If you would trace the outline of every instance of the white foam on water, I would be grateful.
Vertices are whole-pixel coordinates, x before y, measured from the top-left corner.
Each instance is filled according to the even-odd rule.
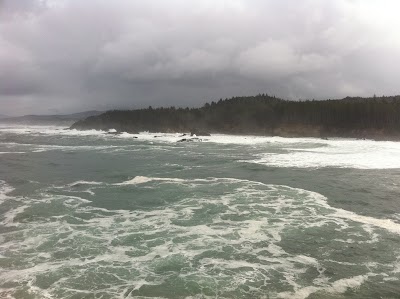
[[[368,277],[367,275],[361,275],[353,277],[341,279],[336,281],[331,284],[331,287],[327,288],[327,291],[331,293],[344,293],[347,289],[351,288],[355,288],[358,287],[366,281]]]
[[[89,189],[82,191],[90,194],[90,195],[94,196],[95,194],[96,193],[91,190],[93,189]]]
[[[21,148],[25,150],[24,152],[20,151],[11,152],[11,150],[5,153],[25,153],[30,152],[35,153],[39,153],[58,150],[63,151],[88,151],[92,150],[96,151],[109,150],[118,150],[129,149],[130,146],[106,145],[59,145],[37,144],[16,143],[14,142],[4,142],[0,144],[9,148]]]
[[[368,216],[359,215],[353,212],[338,208],[333,207],[328,204],[327,198],[322,195],[318,193],[301,189],[297,189],[302,191],[308,193],[319,206],[329,209],[332,212],[326,216],[336,219],[340,218],[345,219],[379,228],[384,229],[392,233],[400,235],[400,224],[390,219],[381,219]],[[368,226],[363,226],[364,230],[370,233],[372,233]]]
[[[100,185],[104,184],[103,182],[91,181],[80,180],[69,184],[68,186],[75,187],[73,186],[84,185]]]
[[[14,218],[19,214],[23,212],[24,212],[24,210],[30,206],[27,205],[23,205],[13,209],[6,212],[2,215],[3,220],[0,223],[5,226],[19,226],[19,223],[14,222]]]
[[[116,185],[132,185],[141,184],[153,181],[164,181],[162,180],[171,181],[168,179],[156,178],[152,178],[144,176],[137,176],[132,179],[124,182],[115,184]]]
[[[125,132],[114,136],[123,138],[136,137],[140,140],[174,143],[183,139],[196,141],[199,140],[203,142],[212,143],[223,144],[246,145],[290,144],[303,143],[311,143],[309,142],[318,143],[325,141],[317,138],[287,138],[275,136],[266,136],[244,135],[211,134],[211,136],[190,136],[190,133],[185,132],[179,133],[160,133],[140,132],[137,134],[131,134]]]
[[[0,132],[19,134],[28,135],[53,135],[76,136],[102,136],[107,135],[106,131],[91,130],[81,131],[73,129],[74,130],[69,130],[68,127],[56,126],[47,126],[25,125],[6,125],[0,124]]]
[[[400,168],[400,142],[346,139],[335,138],[328,140],[316,138],[291,138],[263,136],[234,135],[214,134],[206,137],[198,137],[204,142],[208,143],[256,146],[259,151],[265,148],[265,152],[257,157],[242,161],[276,167],[314,168],[329,167],[366,169],[387,169]],[[107,138],[137,139],[143,141],[147,141],[151,144],[158,143],[175,143],[182,139],[193,139],[187,132],[185,136],[180,133],[157,133],[141,132],[137,134],[124,133],[116,135],[110,134],[106,131],[89,130],[85,131],[70,130],[60,127],[38,126],[0,126],[0,132],[6,132],[18,134],[33,134],[72,136],[79,136],[83,137],[92,136]],[[36,148],[36,152],[48,150],[52,146]],[[277,147],[284,150],[280,153],[276,151]],[[75,147],[79,149],[85,149],[82,147]],[[94,146],[93,149],[101,149]]]
[[[33,281],[40,273],[58,273],[64,269],[77,269],[72,274],[55,283],[46,290],[50,295],[59,288],[78,293],[72,286],[86,277],[108,272],[119,267],[126,272],[134,269],[139,272],[121,279],[108,289],[112,297],[123,297],[129,286],[136,290],[146,285],[158,285],[179,272],[179,278],[209,286],[210,281],[221,292],[236,291],[240,285],[252,287],[254,294],[249,297],[258,297],[265,293],[265,289],[259,289],[253,285],[273,286],[277,284],[288,291],[270,295],[279,298],[304,298],[318,291],[338,294],[361,285],[369,278],[368,272],[332,281],[324,274],[323,261],[317,259],[312,253],[290,254],[280,243],[288,229],[304,231],[325,225],[333,225],[336,230],[343,230],[346,236],[349,228],[355,228],[361,233],[359,241],[368,246],[371,231],[362,231],[372,225],[377,232],[381,230],[398,235],[400,224],[376,218],[363,216],[329,206],[325,197],[317,193],[285,186],[264,184],[259,182],[229,178],[218,178],[190,179],[137,176],[131,180],[108,186],[115,189],[125,185],[135,185],[139,188],[148,188],[147,184],[164,183],[203,188],[215,184],[223,184],[220,192],[208,196],[195,190],[186,199],[151,210],[109,210],[87,205],[87,200],[79,197],[43,195],[43,202],[60,201],[67,208],[69,217],[77,217],[81,214],[92,215],[89,219],[84,219],[78,224],[70,224],[64,220],[64,215],[53,216],[53,222],[34,222],[20,225],[24,235],[18,241],[1,244],[0,251],[5,253],[11,249],[22,254],[48,241],[51,236],[66,234],[51,246],[49,254],[38,257],[28,256],[27,268],[15,270],[6,269],[0,276],[1,281]],[[310,268],[315,268],[319,273],[308,285],[303,285],[300,277]],[[177,255],[182,262],[182,269],[168,268]],[[77,181],[64,187],[80,185],[100,185],[100,182]],[[54,260],[53,253],[67,250],[71,256]],[[91,281],[89,288],[97,289],[97,281]],[[217,212],[209,212],[210,207],[218,206]],[[376,263],[368,266],[373,270],[380,265]],[[84,248],[90,249],[94,252],[84,253]],[[152,281],[146,280],[152,276]]]
[[[361,286],[368,278],[368,275],[359,275],[353,277],[341,279],[331,283],[327,286],[321,287],[312,286],[304,287],[299,289],[294,292],[282,292],[277,294],[278,298],[289,299],[305,299],[314,293],[318,292],[322,292],[334,294],[341,294],[345,293],[349,289],[354,289]]]
[[[320,288],[313,286],[307,286],[309,287],[299,288],[301,289],[294,291],[296,292],[282,292],[278,294],[277,295],[278,298],[289,299],[305,299],[310,295],[313,293],[317,292]]]
[[[14,188],[5,182],[6,181],[0,180],[0,204],[4,202],[6,199],[11,198],[6,194],[8,194],[14,190]]]
[[[210,136],[198,136],[200,137],[190,136],[189,132],[174,133],[141,132],[137,134],[133,134],[125,132],[116,135],[107,133],[112,132],[117,132],[113,129],[108,131],[94,130],[78,130],[74,129],[70,130],[66,127],[54,126],[43,126],[21,125],[0,125],[0,132],[5,132],[19,134],[36,135],[34,134],[51,135],[76,136],[96,136],[104,138],[131,138],[135,137],[141,140],[155,142],[164,142],[175,143],[182,139],[187,139],[198,138],[205,142],[228,144],[247,145],[277,143],[294,143],[314,141],[319,141],[319,139],[311,138],[288,138],[264,136],[238,135],[214,134]]]
[[[25,154],[26,152],[17,151],[15,152],[8,151],[6,152],[0,152],[0,155],[5,154]]]
[[[120,185],[133,185],[142,184],[155,181],[156,182],[176,183],[201,182],[210,182],[208,183],[216,182],[220,180],[233,181],[239,181],[235,179],[225,179],[227,178],[221,179],[216,178],[200,179],[189,179],[171,178],[155,177],[139,176],[135,176],[133,179],[129,180],[119,183],[113,184],[117,186]]]
[[[400,224],[390,219],[381,219],[360,215],[359,215],[353,212],[341,209],[336,209],[336,213],[335,213],[331,216],[334,216],[351,220],[355,222],[357,222],[370,225],[384,229],[393,233],[398,234],[400,235]],[[366,230],[368,229],[367,227]]]
[[[286,147],[283,152],[277,153],[267,152],[258,156],[260,157],[245,162],[257,163],[269,166],[278,167],[313,168],[329,167],[346,168],[371,169],[387,169],[400,168],[400,142],[361,140],[322,140],[313,148],[308,148],[312,144],[310,139],[308,142],[295,148]]]

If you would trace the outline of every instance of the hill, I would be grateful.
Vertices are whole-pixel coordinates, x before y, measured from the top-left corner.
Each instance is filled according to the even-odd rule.
[[[70,125],[75,122],[79,120],[84,119],[91,116],[95,116],[100,114],[104,112],[98,111],[86,111],[77,113],[61,115],[27,115],[16,117],[6,117],[0,118],[0,123],[15,123],[19,124],[40,125],[46,125],[50,124],[55,125]]]
[[[92,116],[74,123],[71,128],[80,130],[91,129],[105,130],[114,129],[118,131],[135,132],[143,131],[158,132],[188,132],[192,131],[214,133],[237,134],[274,135],[289,137],[341,137],[387,139],[400,139],[400,96],[363,98],[359,97],[349,97],[339,100],[324,100],[288,101],[264,94],[248,97],[236,97],[206,104],[200,108],[152,108],[133,110],[112,110],[96,116]]]

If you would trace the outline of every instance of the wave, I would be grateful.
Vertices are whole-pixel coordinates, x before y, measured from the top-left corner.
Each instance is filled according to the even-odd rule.
[[[135,185],[153,182],[182,183],[224,183],[244,183],[246,184],[264,186],[271,189],[282,188],[292,190],[301,194],[305,194],[321,207],[328,209],[332,212],[326,215],[333,218],[341,218],[364,224],[366,224],[381,228],[393,233],[400,235],[400,224],[390,219],[381,219],[367,216],[359,215],[353,212],[338,208],[333,207],[329,205],[326,197],[318,193],[303,189],[290,187],[283,185],[274,185],[261,183],[261,182],[246,180],[231,178],[221,178],[211,177],[203,179],[192,179],[170,178],[153,177],[143,176],[135,176],[133,179],[114,184],[115,186],[130,185]],[[100,184],[102,183],[95,182],[95,184]]]
[[[55,126],[44,126],[22,125],[0,125],[0,132],[8,133],[12,133],[22,135],[64,135],[69,136],[67,135],[74,136],[94,136],[92,135],[100,136],[107,135],[106,131],[93,130],[81,131],[75,130],[71,130],[67,127]]]
[[[259,153],[251,158],[240,161],[248,163],[255,163],[273,167],[316,168],[330,167],[366,169],[387,169],[400,168],[400,142],[345,139],[334,139],[326,140],[315,138],[293,138],[258,136],[212,134],[204,138],[200,137],[203,143],[242,145],[253,145]],[[136,134],[124,133],[116,135],[111,134],[107,131],[87,130],[89,131],[68,130],[58,127],[1,127],[0,132],[11,132],[17,134],[33,134],[76,136],[81,138],[92,136],[103,139],[119,139],[145,141],[151,144],[160,143],[176,144],[182,138],[191,138],[190,136],[184,137],[179,133],[155,133],[143,132]],[[61,149],[88,149],[99,150],[113,148],[118,151],[125,147],[113,145],[101,146],[87,146],[29,145],[35,147],[34,152]]]
[[[294,292],[282,292],[278,294],[277,298],[288,299],[307,299],[310,295],[319,291],[323,291],[327,293],[336,294],[341,294],[345,293],[348,289],[352,289],[356,288],[360,286],[368,279],[368,275],[361,275],[348,278],[340,279],[336,281],[332,282],[330,286],[321,287],[311,286],[300,288]]]
[[[108,150],[123,150],[126,148],[130,151],[135,150],[130,148],[130,145],[58,145],[29,143],[4,142],[0,145],[7,147],[5,148],[10,149],[16,148],[21,149],[21,148],[25,151],[16,151],[12,152],[10,151],[4,152],[0,152],[0,154],[23,153],[29,153],[27,152],[36,153],[40,153],[50,151],[57,151],[55,150],[64,151],[76,151],[80,150],[84,151],[97,150],[95,151]]]
[[[4,181],[5,180],[0,180],[0,204],[4,202],[6,199],[10,198],[7,194],[11,193],[15,189]]]
[[[273,167],[314,168],[332,167],[341,168],[372,169],[389,169],[400,168],[400,142],[385,142],[352,140],[334,140],[332,141],[326,141],[323,146],[315,146],[314,148],[300,147],[289,148],[285,147],[279,152],[272,153],[270,152],[259,154],[257,159],[241,160],[243,162],[260,164]]]
[[[214,182],[219,180],[221,180],[217,178],[199,179],[189,179],[171,178],[155,177],[139,176],[135,176],[134,178],[123,182],[114,184],[115,185],[133,185],[142,184],[155,181],[156,182],[176,183],[195,182]]]
[[[117,183],[114,185],[134,185],[141,184],[154,181],[173,182],[183,182],[186,180],[180,179],[163,178],[151,177],[141,176],[137,176],[132,179],[121,183]]]
[[[13,152],[12,151],[8,151],[6,152],[0,152],[0,155],[5,154],[25,154],[26,152],[17,151]]]
[[[273,167],[296,168],[319,168],[328,167],[366,169],[387,169],[400,168],[400,142],[345,139],[334,139],[326,140],[315,138],[293,138],[258,136],[211,134],[213,135],[199,138],[205,143],[220,145],[231,144],[235,146],[250,145],[259,153],[241,162],[260,164]],[[105,131],[90,130],[86,131],[70,130],[65,130],[65,128],[55,127],[29,126],[31,127],[0,127],[0,132],[9,132],[17,134],[38,135],[55,135],[86,138],[90,136],[107,140],[121,139],[147,142],[155,147],[160,144],[175,144],[183,138],[192,138],[188,135],[184,137],[179,133],[155,133],[143,132],[136,134],[124,133],[115,135]],[[125,150],[124,146],[110,145],[87,146],[25,145],[34,147],[33,151],[40,152],[49,150],[78,149],[83,150],[87,149],[100,150],[112,148],[116,151]],[[135,150],[129,147],[129,151]],[[184,143],[179,145],[185,147]],[[25,149],[17,152],[23,152]],[[166,150],[163,146],[161,149]]]
[[[18,269],[6,268],[0,276],[1,281],[32,281],[32,293],[39,294],[43,290],[34,284],[47,277],[63,277],[46,288],[49,295],[62,291],[64,295],[79,297],[79,290],[100,289],[104,281],[102,277],[121,277],[112,281],[112,288],[107,288],[105,297],[121,297],[128,292],[133,297],[140,296],[140,291],[152,293],[151,288],[167,289],[196,283],[200,288],[209,290],[210,296],[228,298],[239,294],[245,297],[259,298],[267,293],[274,298],[305,298],[314,293],[326,292],[336,294],[360,287],[376,277],[396,278],[395,273],[388,273],[398,253],[390,249],[383,262],[374,260],[359,254],[347,260],[341,255],[336,255],[335,248],[343,249],[343,243],[334,239],[332,235],[354,239],[351,245],[371,249],[383,245],[378,241],[386,232],[392,239],[400,234],[400,224],[388,220],[365,216],[330,206],[326,197],[318,193],[282,185],[265,184],[257,181],[215,177],[186,179],[171,177],[138,176],[120,183],[107,185],[107,191],[121,194],[121,186],[134,185],[145,190],[147,195],[154,190],[150,197],[163,195],[160,184],[174,184],[170,190],[186,194],[182,199],[152,210],[109,210],[101,208],[81,197],[55,195],[51,191],[35,201],[23,201],[26,205],[13,211],[13,224],[19,224],[20,232],[15,234],[16,241],[0,243],[0,249],[9,260],[7,253],[12,252],[23,259]],[[76,186],[100,186],[107,183],[83,180],[62,186],[67,189]],[[308,244],[302,240],[311,235],[313,239],[311,248],[299,248]],[[327,238],[330,244],[320,248],[316,243]],[[331,273],[332,263],[335,263],[335,271],[341,271],[341,277]],[[140,190],[135,190],[131,200],[142,196]],[[26,254],[38,249],[41,255]],[[97,280],[87,279],[103,275]],[[215,188],[210,188],[210,184],[216,184]]]
[[[105,183],[101,182],[93,181],[88,181],[80,180],[69,184],[68,186],[73,187],[83,185],[101,185]]]

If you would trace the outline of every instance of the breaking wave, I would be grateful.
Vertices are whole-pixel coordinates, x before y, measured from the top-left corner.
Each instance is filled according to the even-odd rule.
[[[12,298],[17,292],[47,298],[80,297],[89,292],[103,298],[130,297],[164,297],[175,296],[183,298],[260,298],[267,296],[271,298],[306,298],[311,294],[339,294],[361,286],[385,272],[385,278],[399,279],[396,273],[399,252],[389,244],[383,245],[378,241],[387,235],[398,239],[400,224],[393,221],[364,216],[330,206],[324,196],[315,192],[278,185],[269,185],[254,181],[226,178],[187,179],[162,177],[137,176],[132,179],[115,184],[92,181],[78,181],[56,188],[64,188],[66,192],[79,186],[92,188],[99,196],[90,201],[81,196],[53,195],[51,188],[42,191],[41,198],[23,203],[5,215],[10,227],[18,225],[19,230],[3,235],[1,245],[0,295]],[[333,248],[354,247],[355,252],[375,248],[385,257],[386,262],[371,262],[371,257],[360,254],[348,257],[340,255],[340,251]],[[109,208],[103,205],[102,197],[109,198]],[[2,194],[6,194],[11,187],[4,185]],[[119,205],[124,199],[127,206]],[[394,269],[392,274],[388,273],[387,269]]]

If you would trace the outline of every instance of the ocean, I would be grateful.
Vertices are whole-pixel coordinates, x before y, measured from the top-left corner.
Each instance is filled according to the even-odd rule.
[[[66,130],[62,127],[0,125],[0,298],[300,298],[400,298],[400,143],[386,141],[214,135],[190,142],[176,142],[187,137],[180,134],[147,133],[114,135],[106,132]]]

